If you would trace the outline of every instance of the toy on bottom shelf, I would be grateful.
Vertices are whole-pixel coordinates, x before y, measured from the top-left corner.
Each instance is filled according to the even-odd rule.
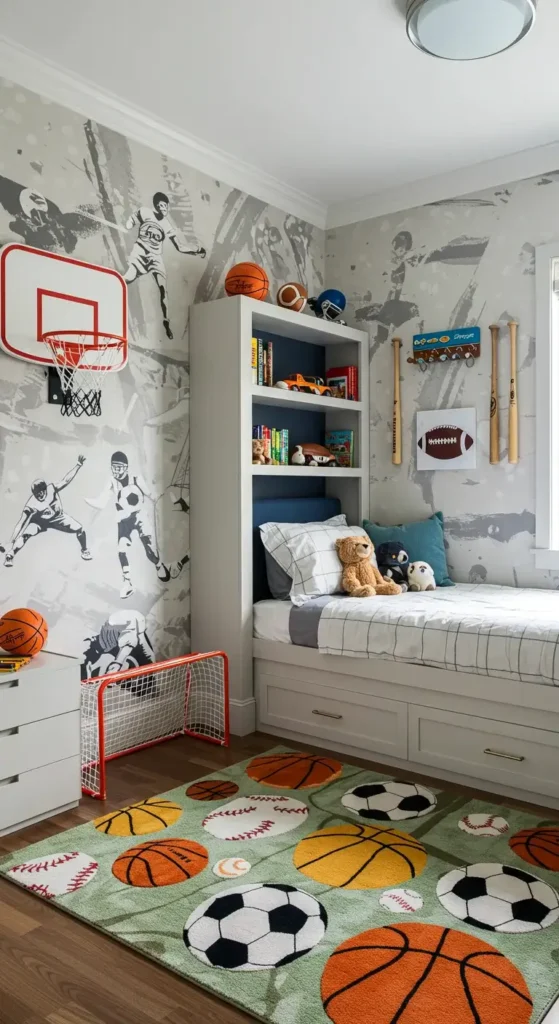
[[[378,595],[397,595],[402,593],[400,586],[393,582],[384,580],[376,566],[372,564],[371,558],[374,554],[374,545],[367,536],[354,536],[353,537],[339,538],[336,542],[336,549],[343,568],[342,582],[343,590],[352,597],[368,597]]]
[[[271,459],[266,454],[266,448],[264,440],[256,439],[252,439],[252,465],[268,465],[271,463]]]
[[[304,285],[295,282],[287,282],[278,289],[276,301],[278,306],[298,312],[302,312],[307,302],[308,296],[308,292]]]
[[[304,443],[295,446],[290,460],[292,465],[323,466],[337,466],[336,459],[328,449],[322,445],[313,443]]]
[[[335,321],[341,325],[346,325],[345,321],[338,318],[346,307],[346,297],[342,292],[336,289],[328,289],[320,293],[317,298],[308,298],[308,307],[314,312],[317,317],[330,321]]]
[[[416,561],[409,564],[408,571],[408,582],[409,590],[413,592],[431,591],[436,589],[435,577],[433,569],[428,563],[420,561]]]
[[[391,580],[400,586],[404,594],[408,589],[408,577],[409,557],[407,553],[398,542],[385,542],[377,547],[377,562],[379,570],[385,580]]]

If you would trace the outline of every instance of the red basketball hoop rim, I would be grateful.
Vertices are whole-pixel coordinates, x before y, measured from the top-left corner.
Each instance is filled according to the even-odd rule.
[[[83,354],[96,351],[106,352],[116,350],[122,353],[122,358],[114,364],[95,368],[107,372],[120,369],[125,365],[127,354],[127,338],[116,334],[93,330],[81,330],[73,329],[44,332],[39,340],[49,345],[57,366],[77,367]],[[92,343],[87,339],[93,339]]]

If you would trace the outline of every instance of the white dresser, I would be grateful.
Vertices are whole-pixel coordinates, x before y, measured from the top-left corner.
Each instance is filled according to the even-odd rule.
[[[15,831],[49,816],[77,805],[81,795],[80,772],[80,667],[78,659],[42,652],[18,673],[0,674],[0,835]]]

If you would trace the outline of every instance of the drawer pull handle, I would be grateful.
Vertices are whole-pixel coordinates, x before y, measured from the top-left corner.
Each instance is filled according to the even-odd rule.
[[[15,775],[10,777],[0,780],[0,787],[5,786],[19,782],[19,775]]]
[[[8,689],[20,686],[19,685],[19,679],[12,680],[6,680],[0,681],[0,689]]]
[[[19,734],[19,726],[0,731],[0,738],[7,737]]]
[[[515,755],[486,748],[484,751],[484,753],[489,755],[506,759],[518,762],[522,762],[526,759],[525,756]]]
[[[312,712],[313,714],[333,719],[340,720],[344,717],[340,714],[336,714],[318,710],[313,710]]]

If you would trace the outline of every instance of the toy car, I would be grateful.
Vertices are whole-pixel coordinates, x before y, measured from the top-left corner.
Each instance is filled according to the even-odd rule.
[[[332,397],[332,389],[324,384],[324,380],[317,376],[304,376],[297,373],[288,375],[285,379],[276,382],[275,386],[281,388],[293,391],[299,391],[328,397]]]

